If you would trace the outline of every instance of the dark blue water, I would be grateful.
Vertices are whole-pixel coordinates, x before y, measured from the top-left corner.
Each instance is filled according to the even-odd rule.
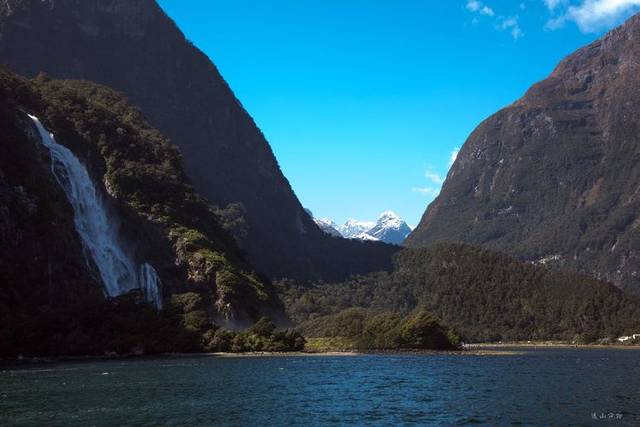
[[[36,365],[26,368],[0,368],[0,425],[344,425],[449,425],[454,424],[525,425],[640,425],[640,350],[555,349],[527,351],[518,355],[390,355],[220,358],[208,357],[123,361],[75,362]]]

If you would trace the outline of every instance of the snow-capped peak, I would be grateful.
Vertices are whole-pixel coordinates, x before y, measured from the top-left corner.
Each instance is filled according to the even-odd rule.
[[[350,238],[359,238],[359,236],[365,233],[376,225],[376,223],[371,221],[360,221],[353,219],[348,219],[343,226],[338,226],[338,230],[342,235],[343,237]]]
[[[385,242],[395,244],[401,244],[412,230],[395,212],[389,211],[385,211],[380,216],[375,226],[366,232],[368,234]]]
[[[401,244],[411,231],[412,229],[398,214],[392,211],[385,211],[380,214],[377,222],[352,219],[347,220],[343,225],[338,225],[330,219],[326,218],[314,218],[310,210],[307,211],[322,231],[333,236],[354,239],[372,241],[381,241],[394,244]]]
[[[318,224],[329,226],[336,228],[339,226],[333,221],[327,218],[323,218],[315,219],[314,217],[314,221]]]
[[[380,215],[376,225],[385,227],[398,229],[404,224],[406,224],[395,212],[391,211],[385,211]]]
[[[370,241],[381,241],[397,245],[401,244],[412,230],[407,224],[398,214],[390,210],[382,212],[379,216],[377,222],[352,219],[347,220],[343,225],[339,225],[329,218],[315,218],[310,210],[305,209],[322,231],[333,236],[354,239]]]
[[[321,230],[330,235],[337,237],[342,237],[342,234],[338,230],[339,226],[333,221],[329,219],[325,218],[321,218],[319,219],[313,218],[315,222]]]

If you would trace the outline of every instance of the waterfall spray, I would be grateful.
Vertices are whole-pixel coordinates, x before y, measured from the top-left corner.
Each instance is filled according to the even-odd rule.
[[[158,309],[162,309],[162,300],[159,291],[159,278],[155,269],[149,263],[145,263],[140,266],[140,277],[139,279],[141,288],[146,301],[153,304]]]

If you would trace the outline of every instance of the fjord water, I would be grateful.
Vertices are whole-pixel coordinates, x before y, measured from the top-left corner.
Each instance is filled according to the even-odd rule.
[[[484,355],[398,355],[237,357],[225,358],[209,356],[118,361],[74,362],[3,368],[0,373],[0,425],[335,425],[339,424],[390,425],[510,424],[529,425],[602,425],[611,421],[618,425],[638,425],[640,421],[640,351],[608,349],[528,349],[518,354]]]
[[[154,268],[145,262],[141,267],[139,275],[134,263],[126,254],[118,239],[117,221],[110,216],[87,170],[73,153],[66,147],[57,143],[53,135],[45,128],[37,117],[29,115],[37,129],[42,143],[49,151],[51,159],[51,171],[62,188],[73,209],[75,228],[81,239],[84,248],[97,267],[105,287],[106,294],[112,297],[124,294],[139,287],[143,292],[146,300],[158,308],[162,307],[158,286],[159,280]]]

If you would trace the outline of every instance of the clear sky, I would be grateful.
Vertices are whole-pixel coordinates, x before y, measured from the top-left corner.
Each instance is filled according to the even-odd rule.
[[[531,84],[544,78],[564,56],[602,35],[605,31],[640,9],[640,0],[365,0],[223,0],[158,0],[160,4],[190,39],[213,60],[235,93],[267,137],[283,171],[304,206],[312,210],[316,217],[329,217],[340,224],[349,218],[371,220],[387,209],[396,212],[414,226],[437,193],[449,167],[451,155],[483,119],[519,98]]]

